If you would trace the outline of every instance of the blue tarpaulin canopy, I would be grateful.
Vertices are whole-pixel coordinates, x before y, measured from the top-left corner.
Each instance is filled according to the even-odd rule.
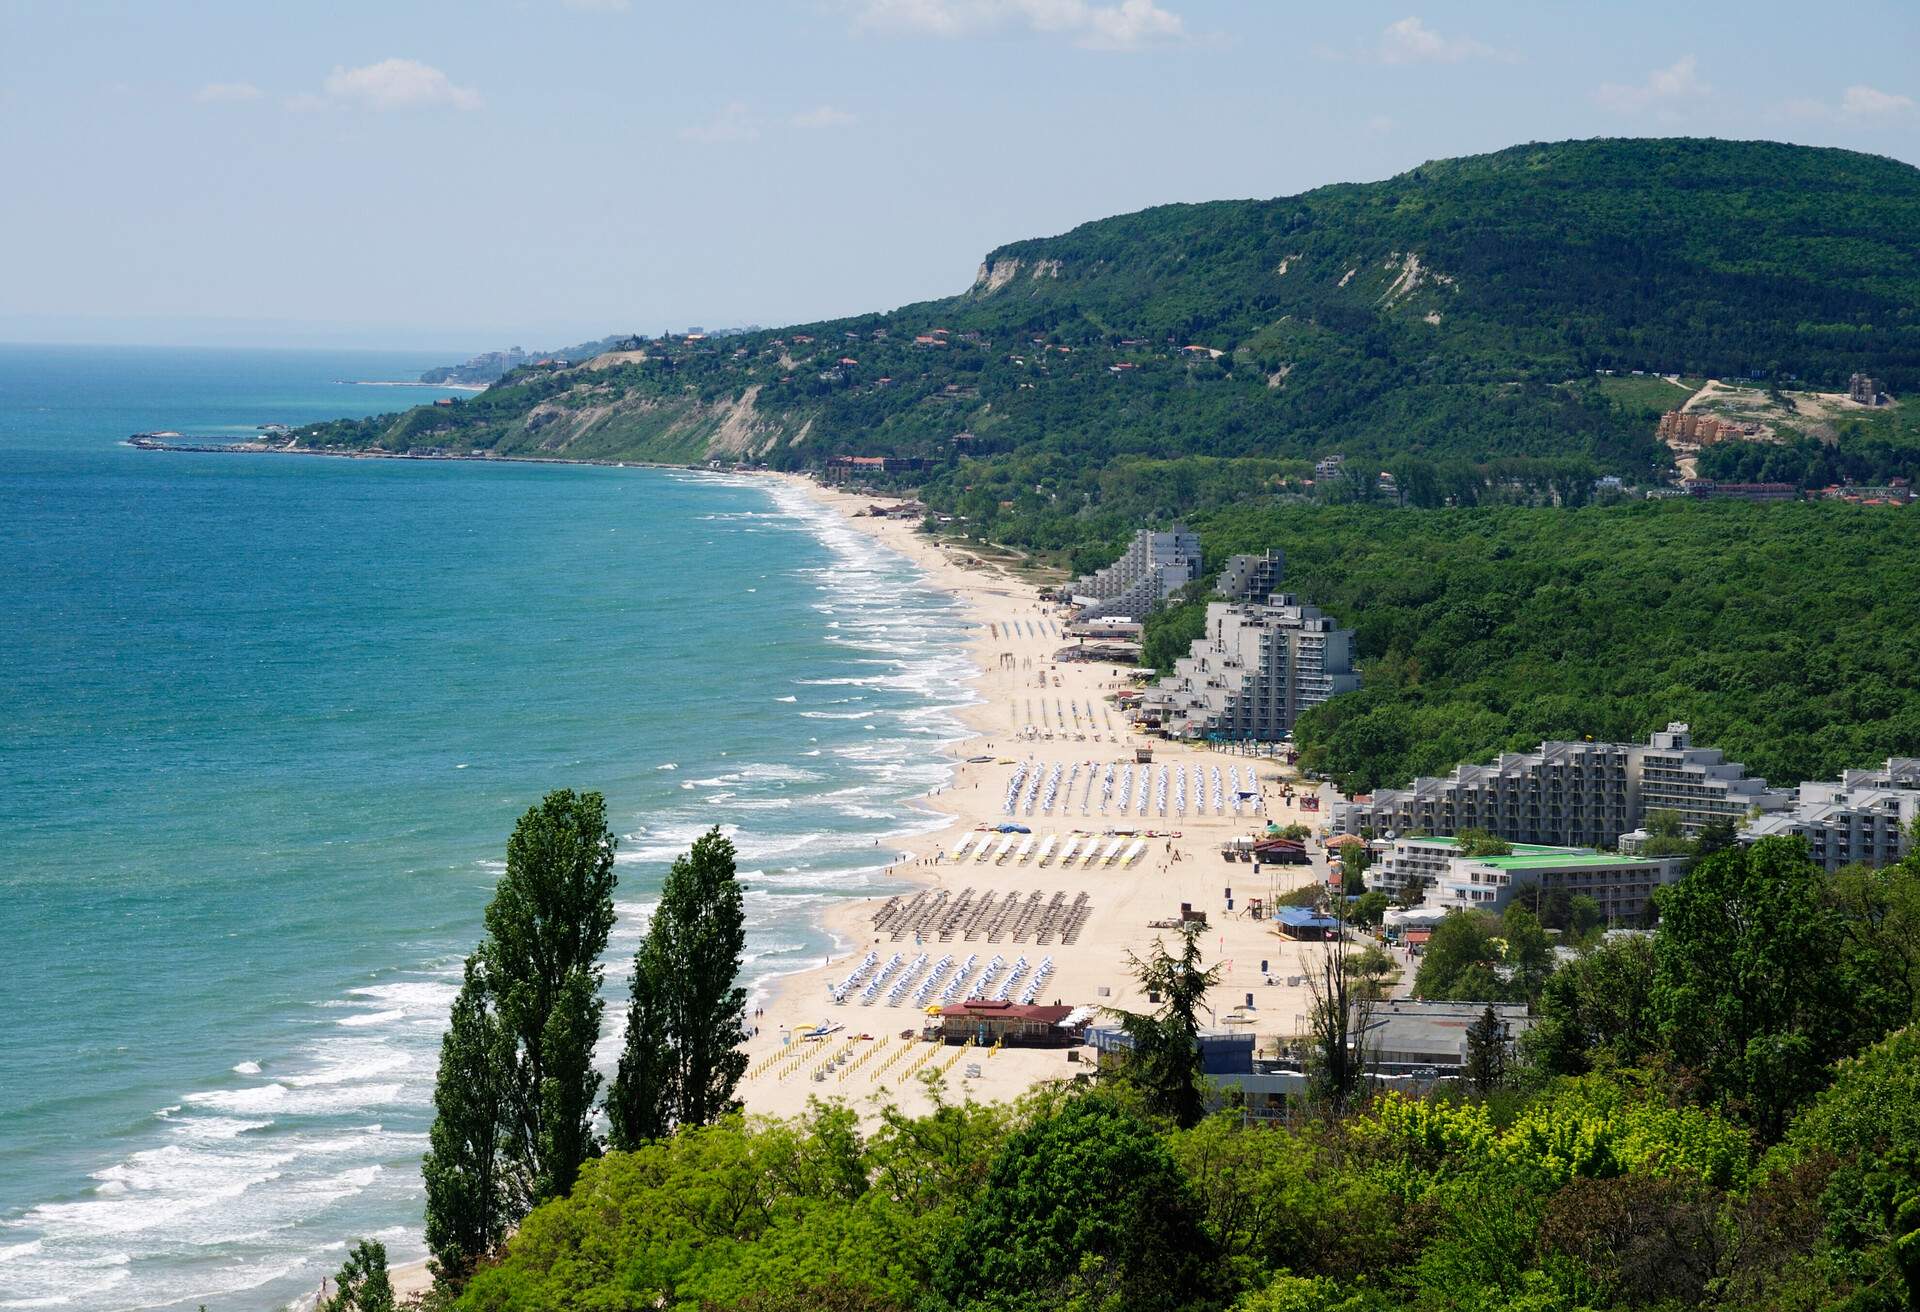
[[[1334,917],[1317,913],[1312,907],[1282,906],[1275,909],[1274,920],[1295,929],[1308,928],[1323,930],[1334,930],[1339,923]]]

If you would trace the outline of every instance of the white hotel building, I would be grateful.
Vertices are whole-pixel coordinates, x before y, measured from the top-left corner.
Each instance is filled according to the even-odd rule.
[[[1450,835],[1477,828],[1511,841],[1565,846],[1612,847],[1642,824],[1650,810],[1678,812],[1683,833],[1691,835],[1718,819],[1743,824],[1753,812],[1784,812],[1795,801],[1792,793],[1771,788],[1716,750],[1693,747],[1687,724],[1672,723],[1644,744],[1545,741],[1535,752],[1503,754],[1491,765],[1461,765],[1447,778],[1418,777],[1409,788],[1376,791],[1370,799],[1334,807],[1333,830],[1346,833]]]
[[[1814,861],[1831,871],[1856,862],[1881,867],[1900,860],[1913,848],[1913,828],[1920,815],[1920,758],[1890,758],[1883,769],[1845,771],[1838,782],[1802,782],[1795,803],[1789,810],[1764,816],[1747,825],[1740,834],[1744,842],[1770,836],[1799,836],[1806,841]]]
[[[1074,581],[1069,590],[1073,602],[1086,617],[1122,617],[1142,621],[1157,604],[1178,589],[1202,575],[1202,552],[1199,537],[1178,523],[1168,532],[1138,531],[1124,554],[1112,564]]]
[[[1360,684],[1353,667],[1352,634],[1316,609],[1285,593],[1273,595],[1268,604],[1209,603],[1205,631],[1160,685],[1142,699],[1142,711],[1172,737],[1214,736],[1231,740],[1272,741],[1282,739],[1302,712]]]

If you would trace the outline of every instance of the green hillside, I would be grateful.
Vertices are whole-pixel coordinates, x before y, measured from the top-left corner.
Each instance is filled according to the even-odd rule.
[[[1427,500],[1474,501],[1515,485],[1579,498],[1597,471],[1642,478],[1668,466],[1650,428],[1661,396],[1596,371],[1783,377],[1830,389],[1865,369],[1897,393],[1920,380],[1920,169],[1855,152],[1774,144],[1683,139],[1570,141],[1429,164],[1383,182],[1329,186],[1290,198],[1157,207],[991,251],[967,292],[885,313],[711,340],[662,340],[599,367],[517,372],[483,396],[455,406],[307,430],[305,443],[678,460],[739,453],[793,468],[845,451],[928,457],[927,496],[993,536],[1042,548],[1099,547],[1140,517],[1274,490],[1305,471],[1271,465],[1340,450],[1361,465],[1402,461]],[[1191,458],[1263,464],[1214,466],[1216,490],[1184,501]]]
[[[1683,499],[1569,510],[1515,507],[1408,513],[1367,506],[1231,507],[1193,517],[1212,566],[1236,552],[1281,548],[1286,554],[1286,585],[1354,629],[1364,686],[1306,714],[1295,729],[1306,763],[1356,792],[1392,785],[1551,739],[1641,740],[1670,720],[1688,720],[1698,738],[1780,785],[1830,777],[1920,749],[1920,634],[1907,619],[1920,551],[1909,512],[1834,504],[1767,505]],[[1180,651],[1199,628],[1198,604],[1164,610],[1152,623]]]

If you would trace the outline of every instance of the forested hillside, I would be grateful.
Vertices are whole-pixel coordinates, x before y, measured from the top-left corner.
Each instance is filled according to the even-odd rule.
[[[1362,506],[1227,509],[1195,519],[1211,564],[1235,552],[1281,547],[1287,554],[1286,584],[1355,629],[1365,686],[1305,715],[1296,730],[1308,764],[1360,792],[1554,738],[1637,740],[1671,720],[1689,720],[1697,738],[1779,784],[1822,778],[1920,748],[1920,630],[1910,621],[1920,548],[1909,513],[1837,504],[1766,505],[1667,500],[1571,511],[1512,507],[1409,513]],[[1183,644],[1198,631],[1198,602],[1157,615],[1149,644]]]
[[[1435,499],[1476,500],[1515,486],[1578,496],[1599,471],[1644,478],[1669,464],[1651,429],[1658,399],[1610,388],[1597,370],[1784,377],[1828,388],[1865,369],[1897,392],[1920,381],[1920,170],[1885,158],[1800,146],[1679,139],[1570,141],[1429,164],[1383,182],[1332,186],[1285,199],[1163,206],[991,251],[966,293],[885,313],[724,338],[656,340],[569,370],[521,370],[471,402],[303,430],[303,444],[677,460],[741,454],[796,468],[844,451],[927,457],[926,495],[986,535],[1041,548],[1101,547],[1138,517],[1260,496],[1306,468],[1192,462],[1291,461],[1339,450],[1361,465],[1406,462]]]

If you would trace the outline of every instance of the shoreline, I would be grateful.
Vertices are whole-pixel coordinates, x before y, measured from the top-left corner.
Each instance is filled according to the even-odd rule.
[[[1151,859],[1131,868],[1079,870],[938,860],[963,832],[1004,817],[996,804],[1014,759],[1131,758],[1135,745],[1152,743],[1157,761],[1255,764],[1266,803],[1257,820],[1317,822],[1322,816],[1280,806],[1271,761],[1226,756],[1133,733],[1117,711],[1099,737],[1016,740],[1006,701],[1028,670],[1002,668],[1001,657],[1035,661],[1033,693],[1042,668],[1063,680],[1046,694],[1085,700],[1126,679],[1108,666],[1044,661],[1072,641],[1061,635],[1014,640],[1002,632],[1006,620],[1059,619],[1038,600],[1038,588],[998,563],[919,533],[918,521],[865,515],[866,508],[901,501],[823,486],[805,475],[733,470],[772,479],[910,562],[926,585],[958,601],[971,627],[963,643],[971,672],[960,681],[970,699],[950,711],[963,732],[927,745],[948,772],[946,783],[905,803],[929,818],[925,824],[880,835],[880,850],[890,853],[882,892],[836,899],[821,909],[814,924],[832,944],[825,961],[764,977],[749,998],[748,1072],[737,1093],[749,1116],[789,1117],[804,1114],[812,1098],[845,1101],[869,1126],[887,1105],[924,1115],[934,1104],[922,1077],[937,1071],[943,1098],[1006,1103],[1047,1082],[1070,1080],[1091,1068],[1060,1049],[1009,1048],[996,1053],[900,1040],[923,1019],[918,1008],[829,1003],[823,986],[841,980],[867,947],[912,953],[912,944],[876,940],[870,917],[890,894],[982,885],[1024,892],[1036,886],[1086,889],[1097,909],[1076,947],[1052,946],[1061,969],[1039,1002],[1140,1007],[1124,959],[1165,933],[1150,924],[1188,901],[1217,915],[1224,886],[1256,883],[1247,866],[1222,866],[1210,851],[1222,836],[1249,831],[1253,817],[1126,817],[1124,823],[1163,834]],[[1302,973],[1297,946],[1275,937],[1269,924],[1216,918],[1202,939],[1209,960],[1227,965],[1226,978],[1210,997],[1215,1023],[1250,991],[1258,999],[1256,1041],[1293,1030],[1307,1007],[1303,989],[1258,983],[1263,953],[1281,977]],[[850,1039],[858,1063],[820,1081],[783,1068],[810,1049],[813,1056]],[[389,1268],[397,1299],[427,1292],[433,1285],[426,1258]],[[1103,827],[1116,818],[1020,815],[1035,830]],[[1291,889],[1326,875],[1323,855],[1311,866],[1262,876],[1259,882]],[[804,1045],[797,1035],[825,1019],[845,1024],[829,1045]],[[955,940],[947,951],[990,955],[993,945]],[[1034,947],[998,945],[1009,959]],[[709,473],[683,466],[657,466],[685,473]]]
[[[1053,659],[1068,646],[1062,609],[1039,601],[1039,587],[968,548],[927,537],[916,520],[870,516],[866,509],[903,500],[823,486],[803,474],[766,473],[916,566],[926,584],[959,601],[973,626],[965,647],[973,673],[963,681],[972,699],[952,712],[967,733],[934,748],[950,772],[946,783],[910,802],[944,823],[891,836],[896,854],[884,876],[904,902],[916,895],[1086,893],[1092,907],[1075,944],[985,941],[891,940],[872,923],[888,894],[846,899],[824,909],[817,923],[836,946],[824,962],[765,980],[766,999],[749,1019],[749,1069],[738,1094],[749,1114],[795,1116],[815,1097],[842,1099],[869,1116],[889,1101],[912,1113],[933,1106],[916,1074],[938,1069],[947,1088],[981,1101],[1009,1101],[1036,1085],[1085,1073],[1081,1050],[1009,1048],[992,1053],[909,1042],[925,1015],[909,1002],[833,1003],[827,995],[871,947],[884,963],[890,956],[1052,958],[1055,970],[1037,1004],[1140,1008],[1128,955],[1147,953],[1185,903],[1208,912],[1207,957],[1223,965],[1223,980],[1210,997],[1215,1023],[1244,1024],[1261,1044],[1299,1032],[1307,1009],[1300,945],[1279,938],[1269,921],[1247,918],[1247,898],[1270,899],[1327,875],[1324,853],[1307,866],[1260,872],[1223,862],[1218,845],[1276,822],[1317,824],[1326,815],[1281,802],[1279,763],[1139,735],[1106,697],[1131,683],[1124,667]],[[1245,814],[1106,812],[1092,814],[1078,791],[1054,813],[1005,814],[999,800],[1019,760],[1077,770],[1133,762],[1136,747],[1151,745],[1155,762],[1205,771],[1231,766],[1257,775],[1260,798]],[[1149,854],[1135,864],[1077,864],[1015,860],[955,862],[945,855],[963,833],[1008,820],[1027,825],[1036,839],[1053,831],[1110,836],[1122,831],[1149,837]],[[832,1043],[849,1047],[853,1062],[823,1079],[804,1071],[822,1045],[802,1045],[798,1036],[821,1023],[840,1024]],[[1023,736],[1024,722],[1058,724],[1059,730]]]
[[[490,453],[477,455],[442,452],[437,454],[372,450],[327,449],[276,445],[255,441],[224,443],[188,439],[152,440],[148,434],[135,434],[118,444],[137,451],[173,454],[268,455],[430,462],[501,463],[612,468],[644,468],[674,470],[689,473],[724,473],[681,464],[635,460],[620,460]]]
[[[341,379],[336,381],[341,385],[379,387],[418,388],[482,392],[492,385],[491,383],[464,383],[448,382],[432,383],[416,380],[385,380]]]
[[[815,506],[828,510],[838,522],[853,528],[906,558],[934,589],[955,597],[954,589],[936,582],[920,554],[902,549],[886,534],[872,531],[880,521],[854,515],[854,509],[874,504],[874,500],[825,488],[804,475],[754,471],[724,473],[676,465],[634,465],[715,477],[753,476],[772,479],[795,490]],[[904,864],[901,852],[951,830],[959,818],[956,812],[937,803],[943,788],[908,798],[904,805],[929,817],[928,825],[883,833],[878,840],[882,851],[890,851],[888,883],[906,886],[936,883],[919,868]],[[975,695],[950,712],[963,728],[956,736],[928,744],[936,759],[951,767],[957,765],[956,750],[981,739],[981,731],[969,715],[985,705],[977,685],[985,670],[975,651],[978,636],[967,641],[971,673],[961,682]],[[822,908],[815,925],[832,942],[828,960],[841,962],[858,936],[859,909],[869,906],[872,896],[839,898]],[[749,1008],[756,1007],[755,994],[764,995],[759,1007],[769,1015],[800,1004],[800,991],[821,972],[822,967],[809,965],[764,976],[749,990]],[[424,1295],[434,1288],[428,1257],[389,1266],[389,1279],[397,1301]],[[309,1312],[319,1304],[315,1294],[291,1304],[293,1312]],[[757,1100],[746,1103],[748,1114],[792,1114],[763,1106]],[[558,464],[615,463],[535,458],[528,463]],[[513,457],[398,457],[387,458],[509,460]],[[365,453],[287,451],[283,454],[329,454],[361,456]],[[763,1046],[764,1035],[748,1043],[750,1053]],[[749,1016],[749,1030],[758,1023]]]

